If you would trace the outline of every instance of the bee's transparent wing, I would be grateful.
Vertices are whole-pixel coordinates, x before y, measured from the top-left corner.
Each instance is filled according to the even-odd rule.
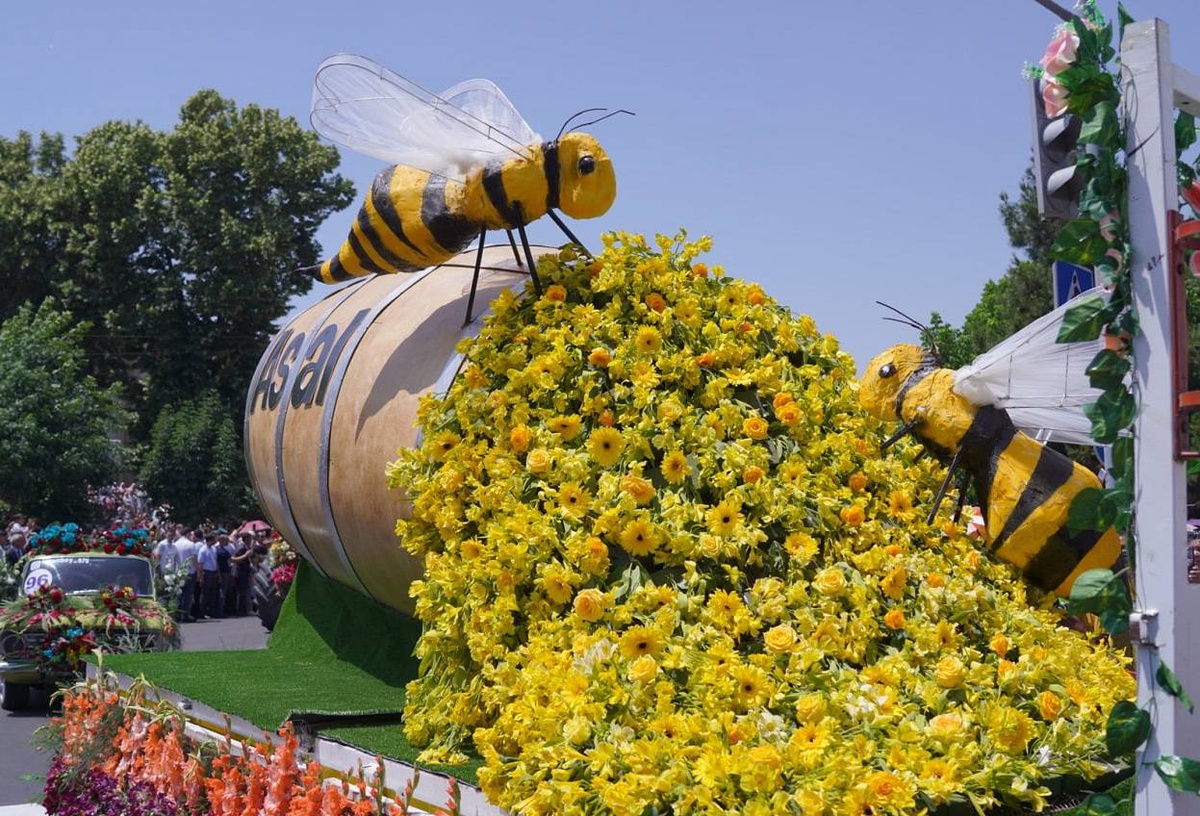
[[[1090,386],[1086,370],[1102,346],[1100,339],[1075,343],[1057,343],[1056,338],[1066,311],[1086,298],[1108,298],[1107,290],[1096,288],[1083,293],[1057,309],[1041,317],[955,372],[954,391],[975,405],[993,405],[1005,409],[1017,427],[1039,440],[1092,445],[1090,421],[1083,412],[1083,406],[1096,401],[1102,392]]]
[[[541,141],[498,87],[486,80],[468,80],[438,96],[370,59],[358,55],[338,54],[323,61],[316,71],[310,120],[315,130],[325,138],[354,150],[396,164],[402,164],[460,179],[470,170],[494,159],[504,160],[530,156],[530,147]]]

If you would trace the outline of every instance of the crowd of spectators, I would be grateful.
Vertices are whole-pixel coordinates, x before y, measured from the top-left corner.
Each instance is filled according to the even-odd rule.
[[[169,521],[170,507],[153,507],[145,490],[135,483],[119,483],[89,490],[89,498],[105,521],[97,526],[102,530],[122,526],[147,530],[154,545],[152,560],[168,596],[158,600],[176,608],[181,621],[253,614],[252,577],[262,561],[268,558],[272,530],[260,521],[243,525],[231,531],[216,525],[190,527]],[[14,513],[4,522],[3,555],[10,568],[32,548],[32,538],[41,528],[37,519]]]
[[[244,616],[252,613],[252,576],[269,552],[267,530],[239,530],[232,534],[224,528],[190,528],[180,524],[166,525],[157,533],[153,556],[156,568],[165,581],[169,575],[183,573],[178,595],[176,600],[180,620],[185,621],[233,616]]]

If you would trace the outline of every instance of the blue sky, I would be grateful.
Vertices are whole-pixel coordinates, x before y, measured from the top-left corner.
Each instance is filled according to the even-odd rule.
[[[605,217],[571,224],[583,242],[596,246],[601,231],[708,234],[715,240],[710,259],[738,277],[754,280],[793,311],[810,314],[854,355],[859,366],[891,343],[914,340],[908,330],[883,320],[880,299],[924,320],[934,309],[956,326],[977,301],[985,281],[1002,275],[1012,255],[996,209],[1000,191],[1014,191],[1029,156],[1032,132],[1023,65],[1040,57],[1058,19],[1032,0],[928,0],[922,3],[824,2],[477,3],[394,2],[145,2],[17,3],[6,9],[0,36],[5,78],[0,85],[0,135],[49,130],[72,137],[110,119],[139,120],[169,130],[188,96],[208,86],[242,104],[257,103],[307,121],[313,68],[325,57],[341,50],[365,54],[434,91],[478,75],[499,83],[534,128],[551,137],[565,118],[585,106],[623,107],[637,112],[591,128],[615,161],[618,199]],[[1200,74],[1200,5],[1193,0],[1128,0],[1127,9],[1137,20],[1158,16],[1170,25],[1174,62]],[[362,193],[383,164],[344,150],[341,170]],[[337,249],[357,207],[329,218],[318,235],[328,253]],[[560,243],[556,228],[547,219],[531,228],[532,240]],[[1105,15],[1116,16],[1115,2],[1100,2]]]

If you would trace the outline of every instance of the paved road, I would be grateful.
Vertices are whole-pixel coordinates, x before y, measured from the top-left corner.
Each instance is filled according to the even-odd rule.
[[[44,695],[34,695],[29,708],[20,712],[0,712],[0,807],[28,803],[39,798],[50,758],[48,753],[36,750],[32,743],[35,731],[49,722],[48,700]],[[268,634],[263,628],[257,617],[206,620],[185,624],[181,628],[182,648],[187,651],[252,649],[265,647]]]

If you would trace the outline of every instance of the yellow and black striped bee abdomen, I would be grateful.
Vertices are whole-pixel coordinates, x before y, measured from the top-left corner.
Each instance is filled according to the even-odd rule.
[[[1030,583],[1047,592],[1067,594],[1076,576],[1089,568],[1112,565],[1119,553],[1120,545],[1116,530],[1071,532],[1067,526],[1070,504],[1078,493],[1089,487],[1099,487],[1099,480],[1092,472],[1051,447],[1045,446],[1016,429],[1006,412],[991,406],[979,407],[967,432],[961,439],[962,463],[974,480],[981,504],[985,508],[990,547],[998,557],[1019,567]]]
[[[461,183],[410,167],[395,165],[386,169],[377,176],[353,223],[349,234],[337,253],[322,264],[302,270],[327,283],[339,282],[362,275],[412,272],[444,262],[465,248],[480,230],[471,220],[455,212],[462,195]]]

